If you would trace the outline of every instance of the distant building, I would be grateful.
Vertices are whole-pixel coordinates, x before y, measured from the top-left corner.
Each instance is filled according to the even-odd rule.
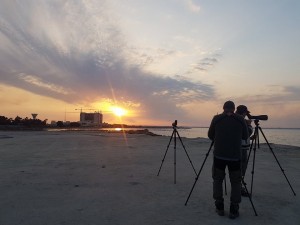
[[[102,126],[103,120],[103,114],[99,112],[89,113],[81,112],[80,115],[80,124],[83,126]]]

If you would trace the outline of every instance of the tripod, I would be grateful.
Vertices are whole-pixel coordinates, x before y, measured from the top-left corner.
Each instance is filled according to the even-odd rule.
[[[168,144],[166,151],[162,160],[159,170],[157,175],[158,177],[161,170],[162,166],[166,156],[171,142],[174,137],[174,184],[176,184],[176,137],[177,135],[182,145],[193,169],[195,173],[196,174],[197,174],[192,162],[188,154],[180,136],[177,130],[177,121],[176,119],[174,123],[172,123],[173,131]]]
[[[249,159],[253,148],[253,157],[252,168],[251,175],[252,173],[251,182],[251,190],[250,195],[252,195],[253,186],[254,172],[255,160],[256,154],[256,150],[257,146],[259,149],[259,131],[260,131],[264,138],[267,144],[275,159],[283,174],[291,189],[294,195],[296,196],[296,194],[291,185],[286,175],[277,158],[266,137],[262,130],[262,129],[259,125],[259,121],[257,118],[255,121],[254,119],[255,126],[254,139],[252,139],[252,140],[248,156],[247,161],[247,165],[249,161]],[[254,146],[253,144],[254,142]]]
[[[195,179],[195,181],[189,194],[187,199],[185,203],[186,206],[192,193],[197,182],[201,172],[208,157],[214,143],[214,141],[212,141],[208,151],[206,154],[206,156],[198,173]],[[242,176],[242,184],[245,188],[247,195],[248,196],[253,209],[256,216],[257,216],[257,213],[254,206],[250,195],[246,186],[246,182],[245,184],[244,180]],[[226,188],[226,179],[225,181],[225,190]]]

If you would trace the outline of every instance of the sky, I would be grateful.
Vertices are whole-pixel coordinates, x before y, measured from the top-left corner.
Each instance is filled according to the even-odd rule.
[[[229,0],[225,1],[209,0],[45,0],[0,0],[0,98],[1,108],[0,115],[13,119],[17,116],[31,118],[31,113],[38,113],[37,118],[59,121],[79,121],[79,111],[88,112],[102,111],[106,123],[122,123],[138,125],[171,125],[174,120],[178,120],[178,126],[209,126],[213,116],[222,112],[223,103],[228,100],[234,101],[236,105],[246,104],[252,115],[268,114],[269,120],[260,122],[260,126],[300,128],[300,12],[300,0],[257,0],[249,1]],[[114,109],[122,109],[125,115],[117,116]]]

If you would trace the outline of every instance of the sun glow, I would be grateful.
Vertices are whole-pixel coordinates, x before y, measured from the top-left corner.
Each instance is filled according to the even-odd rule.
[[[111,109],[114,114],[119,117],[121,117],[127,114],[127,111],[125,109],[118,107],[112,107]]]

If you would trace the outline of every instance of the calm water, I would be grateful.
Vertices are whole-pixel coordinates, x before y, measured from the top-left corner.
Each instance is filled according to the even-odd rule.
[[[300,129],[272,129],[264,128],[262,129],[269,143],[280,144],[296,146],[300,146]],[[208,128],[198,128],[182,129],[178,128],[177,130],[179,133],[181,137],[194,138],[200,137],[207,138],[207,136]],[[158,128],[154,128],[152,129],[147,129],[150,131],[156,134],[168,136],[172,136],[173,129],[171,128],[164,128],[166,129]],[[264,143],[266,142],[263,136],[260,131],[259,133],[260,143]]]

